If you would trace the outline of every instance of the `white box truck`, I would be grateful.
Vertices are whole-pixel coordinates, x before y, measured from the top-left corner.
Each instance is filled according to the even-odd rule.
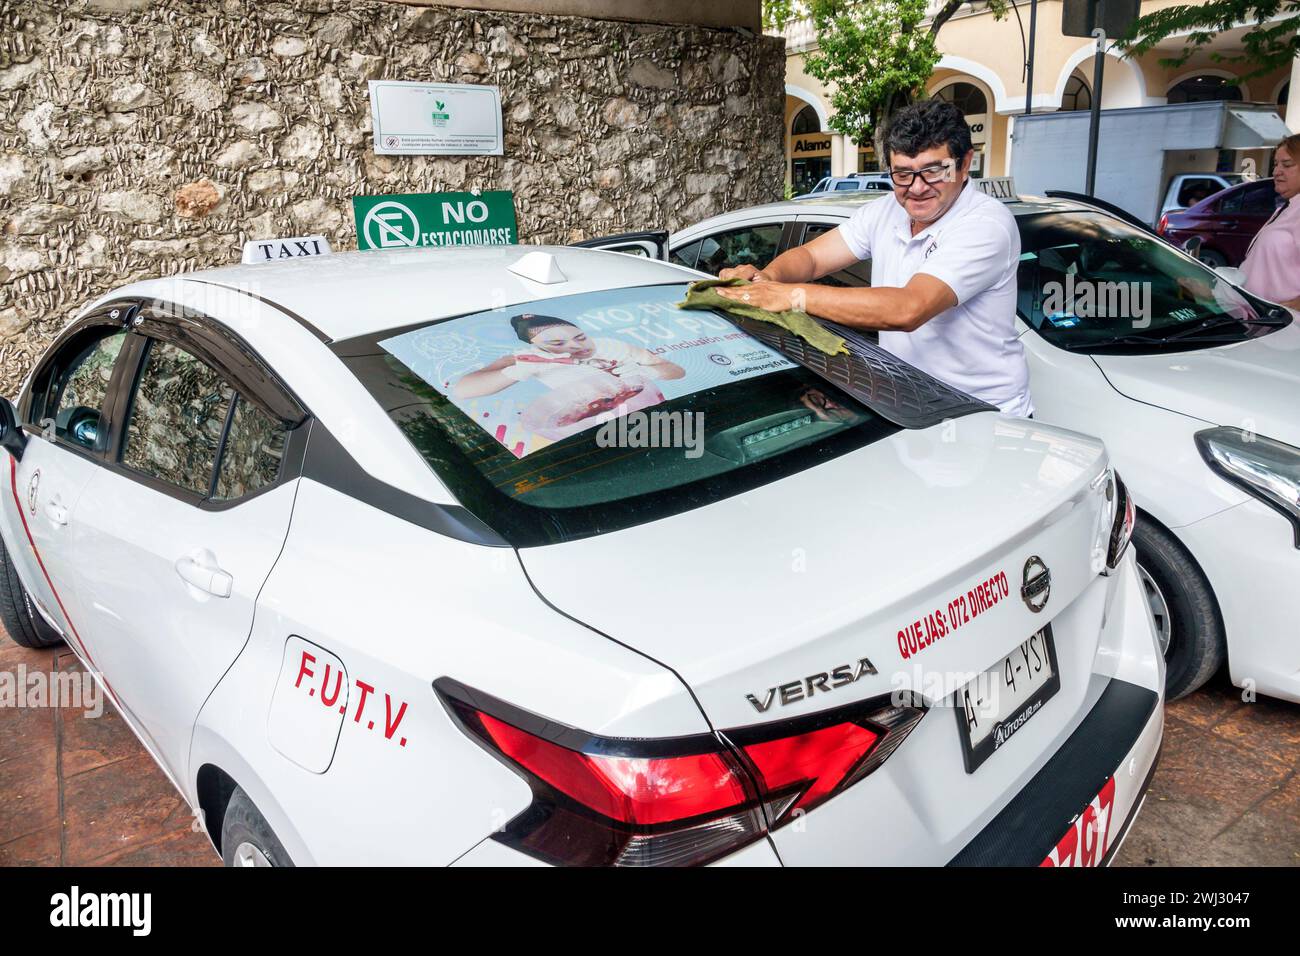
[[[1232,102],[1199,102],[1101,111],[1095,196],[1130,212],[1138,219],[1153,226],[1164,212],[1181,208],[1254,174],[1267,175],[1272,148],[1289,133],[1273,105]],[[1011,172],[1020,193],[1043,195],[1048,190],[1085,191],[1089,112],[1084,110],[1015,116],[1012,135]]]

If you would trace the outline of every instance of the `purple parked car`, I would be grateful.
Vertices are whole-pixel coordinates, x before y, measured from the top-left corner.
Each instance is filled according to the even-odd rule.
[[[1272,214],[1279,201],[1272,178],[1239,184],[1219,191],[1182,210],[1172,211],[1162,215],[1157,226],[1157,232],[1175,245],[1181,246],[1193,237],[1201,240],[1199,258],[1211,267],[1240,265],[1254,236]]]

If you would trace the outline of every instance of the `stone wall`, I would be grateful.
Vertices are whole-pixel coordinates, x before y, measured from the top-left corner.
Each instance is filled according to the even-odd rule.
[[[130,280],[236,262],[245,239],[322,232],[339,249],[356,248],[351,195],[474,188],[514,190],[522,241],[564,242],[637,228],[675,228],[725,210],[781,197],[784,54],[780,40],[733,31],[338,0],[259,3],[164,0],[0,0],[0,388],[9,395],[48,341],[91,297]],[[500,84],[505,122],[505,157],[378,157],[372,151],[367,80],[380,78]]]

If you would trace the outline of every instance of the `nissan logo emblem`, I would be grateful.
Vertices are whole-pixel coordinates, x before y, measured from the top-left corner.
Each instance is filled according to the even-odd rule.
[[[1037,613],[1042,611],[1049,599],[1051,584],[1051,573],[1040,557],[1034,555],[1029,558],[1024,565],[1021,597],[1031,612]]]

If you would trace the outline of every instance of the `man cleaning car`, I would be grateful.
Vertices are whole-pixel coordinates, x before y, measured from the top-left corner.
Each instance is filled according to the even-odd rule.
[[[798,310],[854,328],[878,331],[881,347],[955,387],[1014,415],[1031,416],[1028,368],[1015,323],[1020,241],[1015,221],[1003,204],[979,191],[968,179],[973,153],[969,129],[959,108],[933,99],[910,106],[893,115],[884,143],[895,201],[884,199],[862,205],[849,221],[807,243],[783,253],[761,270],[749,265],[722,270],[719,277],[750,279],[750,285],[717,289],[723,296],[774,312]],[[816,284],[815,280],[865,259],[872,259],[872,287],[845,288]]]

